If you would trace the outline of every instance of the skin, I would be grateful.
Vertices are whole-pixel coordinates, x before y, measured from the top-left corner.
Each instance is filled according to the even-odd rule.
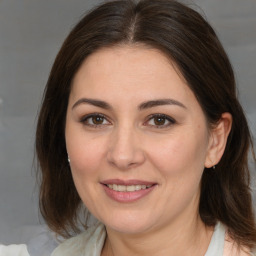
[[[231,124],[231,117],[228,113],[224,113],[218,125],[214,130],[210,130],[203,112],[193,93],[182,76],[178,73],[178,69],[160,51],[142,46],[123,46],[101,49],[88,57],[81,66],[74,78],[71,90],[67,112],[65,133],[67,149],[74,181],[78,192],[83,202],[94,216],[106,225],[107,238],[101,255],[170,255],[204,255],[211,239],[212,229],[205,226],[199,216],[198,209],[201,177],[205,167],[210,167],[218,163],[223,153]],[[126,203],[118,202],[112,199],[105,193],[101,182],[108,179],[129,180],[133,179],[153,182],[157,184],[151,192],[137,201]],[[143,103],[161,99],[172,99],[172,104],[167,104],[142,108],[138,107]],[[103,106],[96,106],[82,100],[83,98],[103,101],[109,105],[108,110]],[[161,116],[160,120],[154,119],[155,114],[164,114],[167,118]],[[95,113],[103,115],[97,121]],[[89,116],[94,113],[94,117]]]

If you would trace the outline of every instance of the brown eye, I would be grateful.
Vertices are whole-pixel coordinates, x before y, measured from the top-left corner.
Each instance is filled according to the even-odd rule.
[[[86,116],[81,119],[81,123],[82,123],[87,126],[97,127],[101,127],[106,125],[110,125],[111,124],[106,118],[104,115],[95,113],[96,114],[91,114]]]
[[[104,120],[104,117],[100,116],[93,116],[92,119],[92,123],[96,125],[98,125],[103,124]]]
[[[174,119],[169,116],[162,114],[154,114],[150,116],[148,120],[145,124],[150,126],[154,128],[166,128],[170,126],[175,124],[177,122]]]
[[[164,125],[166,121],[166,118],[164,117],[154,117],[154,124],[158,126]]]

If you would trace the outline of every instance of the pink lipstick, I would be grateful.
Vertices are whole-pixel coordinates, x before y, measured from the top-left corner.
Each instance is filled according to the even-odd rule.
[[[128,180],[112,179],[110,180],[105,180],[101,182],[102,186],[103,186],[104,190],[109,197],[115,201],[124,203],[133,202],[142,198],[147,195],[151,192],[153,191],[157,184],[153,182],[144,181],[140,180]]]

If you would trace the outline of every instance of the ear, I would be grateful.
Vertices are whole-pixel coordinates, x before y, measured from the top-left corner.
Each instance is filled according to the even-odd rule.
[[[210,135],[208,147],[207,154],[205,162],[205,166],[206,168],[210,168],[215,165],[217,165],[221,158],[224,152],[229,134],[232,126],[232,115],[229,113],[223,113],[219,121],[215,127],[210,131]]]

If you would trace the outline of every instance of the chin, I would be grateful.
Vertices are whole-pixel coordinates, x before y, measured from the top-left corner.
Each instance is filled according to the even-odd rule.
[[[113,215],[112,218],[105,220],[107,219],[102,220],[106,227],[120,233],[132,234],[136,234],[143,233],[150,229],[154,224],[152,223],[155,223],[155,220],[151,220],[147,218],[143,214],[140,216],[127,213],[127,215],[122,218]]]
[[[128,234],[134,235],[137,234],[145,233],[149,228],[148,228],[145,226],[138,226],[138,225],[133,223],[133,225],[129,224],[120,223],[115,225],[107,226],[106,227],[115,231],[119,233]]]

